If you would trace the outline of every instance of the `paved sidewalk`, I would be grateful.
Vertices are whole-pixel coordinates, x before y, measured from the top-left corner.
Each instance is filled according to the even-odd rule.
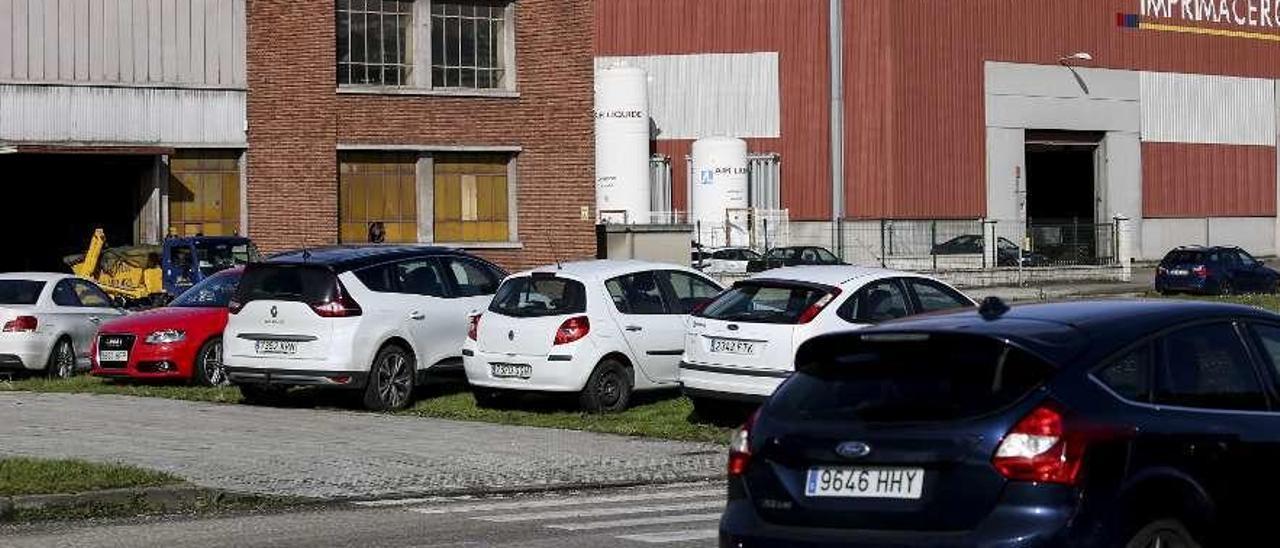
[[[325,410],[284,409],[186,402],[160,399],[69,394],[0,393],[0,455],[115,461],[171,472],[201,486],[249,493],[324,498],[365,498],[634,482],[658,482],[718,477],[723,471],[724,451],[714,444],[661,441],[591,433]]]

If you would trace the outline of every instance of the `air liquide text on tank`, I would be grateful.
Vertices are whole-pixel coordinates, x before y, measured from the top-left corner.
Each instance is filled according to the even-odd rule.
[[[634,224],[649,222],[651,216],[649,158],[650,122],[647,92],[647,77],[643,69],[623,65],[597,70],[595,82],[596,188],[598,218],[601,222]]]
[[[748,241],[748,174],[747,143],[741,139],[726,137],[706,137],[694,142],[691,155],[691,189],[690,220],[698,226],[700,240],[703,245],[746,245]]]

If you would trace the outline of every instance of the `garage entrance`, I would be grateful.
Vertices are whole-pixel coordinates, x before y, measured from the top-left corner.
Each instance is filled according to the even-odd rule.
[[[0,217],[0,233],[5,244],[0,252],[0,271],[41,271],[70,272],[62,257],[84,252],[95,228],[104,228],[109,246],[132,245],[137,237],[138,221],[153,187],[154,155],[38,154],[19,153],[0,155],[0,173],[4,176],[3,195],[7,213]]]
[[[1098,159],[1103,134],[1091,132],[1028,131],[1026,143],[1026,220],[1031,249],[1059,264],[1091,264],[1097,255],[1099,197],[1103,194],[1099,188]]]

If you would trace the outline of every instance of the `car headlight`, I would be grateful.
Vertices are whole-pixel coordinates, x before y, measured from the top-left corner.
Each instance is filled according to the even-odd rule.
[[[153,332],[144,339],[147,344],[169,344],[179,342],[185,339],[185,331],[174,329],[166,329]]]

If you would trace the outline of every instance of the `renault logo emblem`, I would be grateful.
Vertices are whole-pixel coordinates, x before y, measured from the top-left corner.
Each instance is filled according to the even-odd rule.
[[[513,341],[514,339],[514,331],[509,329],[508,336],[509,341]]]
[[[852,459],[861,458],[867,456],[871,451],[871,447],[866,443],[855,441],[851,441],[842,443],[835,448],[836,453],[842,457]]]
[[[273,305],[270,310],[270,314],[272,318],[274,318],[278,317],[278,307]]]

